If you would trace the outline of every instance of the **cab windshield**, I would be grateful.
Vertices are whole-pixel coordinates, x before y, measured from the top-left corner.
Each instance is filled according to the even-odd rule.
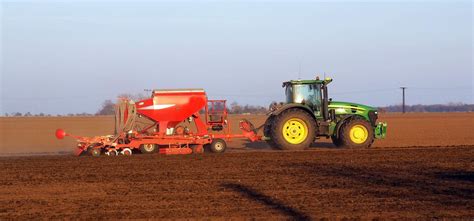
[[[288,85],[286,88],[286,99],[287,103],[299,103],[307,105],[313,108],[313,110],[317,110],[321,109],[319,108],[321,104],[321,85],[317,84],[296,84],[294,85]]]

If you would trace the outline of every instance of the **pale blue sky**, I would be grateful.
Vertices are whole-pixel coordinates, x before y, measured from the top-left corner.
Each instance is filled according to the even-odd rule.
[[[205,88],[210,98],[222,98],[241,103],[266,105],[275,100],[283,100],[284,94],[280,83],[286,80],[315,78],[316,73],[334,77],[330,92],[335,100],[351,101],[376,106],[401,103],[400,86],[408,86],[407,104],[426,104],[455,102],[474,103],[473,86],[472,1],[266,1],[247,1],[226,3],[215,1],[56,1],[13,1],[1,0],[1,94],[0,113],[23,112],[66,113],[95,112],[105,99],[114,99],[119,93],[143,93],[143,89],[162,88]]]

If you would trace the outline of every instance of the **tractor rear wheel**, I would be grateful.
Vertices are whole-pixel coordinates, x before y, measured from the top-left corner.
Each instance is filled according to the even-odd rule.
[[[156,151],[157,147],[157,145],[155,144],[142,144],[141,146],[140,144],[140,149],[141,153],[148,154],[154,153]]]
[[[341,143],[340,146],[352,148],[367,148],[371,146],[374,140],[374,130],[369,121],[361,119],[353,119],[343,125],[340,131],[339,138]]]
[[[302,150],[307,148],[314,142],[316,135],[316,121],[310,114],[303,110],[294,108],[293,109],[289,109],[276,116],[271,126],[270,136],[276,147],[280,149],[287,150]]]
[[[271,131],[273,123],[275,116],[271,115],[266,121],[264,125],[264,136],[267,138],[271,138]],[[269,146],[274,149],[279,149],[273,140],[274,139],[267,139],[266,141]]]

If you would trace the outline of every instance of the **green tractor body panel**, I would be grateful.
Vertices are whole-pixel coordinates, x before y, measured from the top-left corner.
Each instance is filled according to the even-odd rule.
[[[375,129],[375,138],[380,139],[384,139],[386,137],[387,129],[387,123],[383,122],[379,122],[374,129]]]
[[[375,138],[380,139],[385,138],[387,130],[387,124],[381,122],[377,123],[378,113],[377,108],[365,105],[354,103],[348,102],[334,101],[330,101],[328,107],[329,110],[334,110],[336,117],[336,122],[333,124],[331,124],[330,131],[331,134],[334,134],[334,132],[337,128],[339,122],[348,118],[356,116],[364,119],[372,123],[374,130]]]
[[[377,109],[376,108],[360,104],[347,102],[335,101],[330,101],[328,107],[330,109],[334,109],[336,110],[336,114],[341,113],[341,114],[348,113],[352,113],[353,110],[355,110],[363,112],[373,111],[377,111]]]
[[[330,110],[334,110],[335,116],[336,114],[336,119],[346,116],[352,115],[350,116],[356,115],[370,122],[373,120],[368,114],[372,113],[376,115],[378,114],[377,109],[369,106],[354,103],[346,102],[334,101],[330,101],[328,105],[328,109]]]

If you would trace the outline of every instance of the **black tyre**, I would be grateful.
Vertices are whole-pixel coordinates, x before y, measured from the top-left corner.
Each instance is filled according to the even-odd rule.
[[[215,153],[223,153],[225,152],[227,147],[226,142],[222,139],[213,139],[212,143],[209,145],[204,146],[208,148],[210,152]]]
[[[331,136],[331,139],[333,143],[336,147],[342,147],[343,145],[343,144],[340,138],[336,136],[332,135],[334,136]]]
[[[148,154],[154,153],[158,149],[156,144],[142,144],[141,146],[140,144],[140,149],[141,153]]]
[[[124,148],[121,152],[122,155],[126,156],[130,156],[134,153],[133,152],[130,148]]]
[[[341,127],[339,136],[340,142],[340,146],[344,147],[355,148],[367,148],[371,146],[374,140],[374,130],[371,124],[367,121],[363,119],[352,119],[346,123]]]
[[[267,138],[271,138],[271,131],[273,123],[275,116],[274,117],[273,115],[268,118],[267,119],[264,125],[264,136]],[[266,142],[270,147],[274,149],[279,149],[273,140],[274,139],[270,139],[266,140]]]
[[[115,150],[111,150],[105,153],[107,156],[118,156],[118,152]]]
[[[276,147],[280,149],[287,150],[302,150],[307,148],[314,142],[316,135],[317,125],[316,121],[310,114],[303,110],[295,108],[289,109],[276,116],[273,122],[271,127],[270,136]]]

